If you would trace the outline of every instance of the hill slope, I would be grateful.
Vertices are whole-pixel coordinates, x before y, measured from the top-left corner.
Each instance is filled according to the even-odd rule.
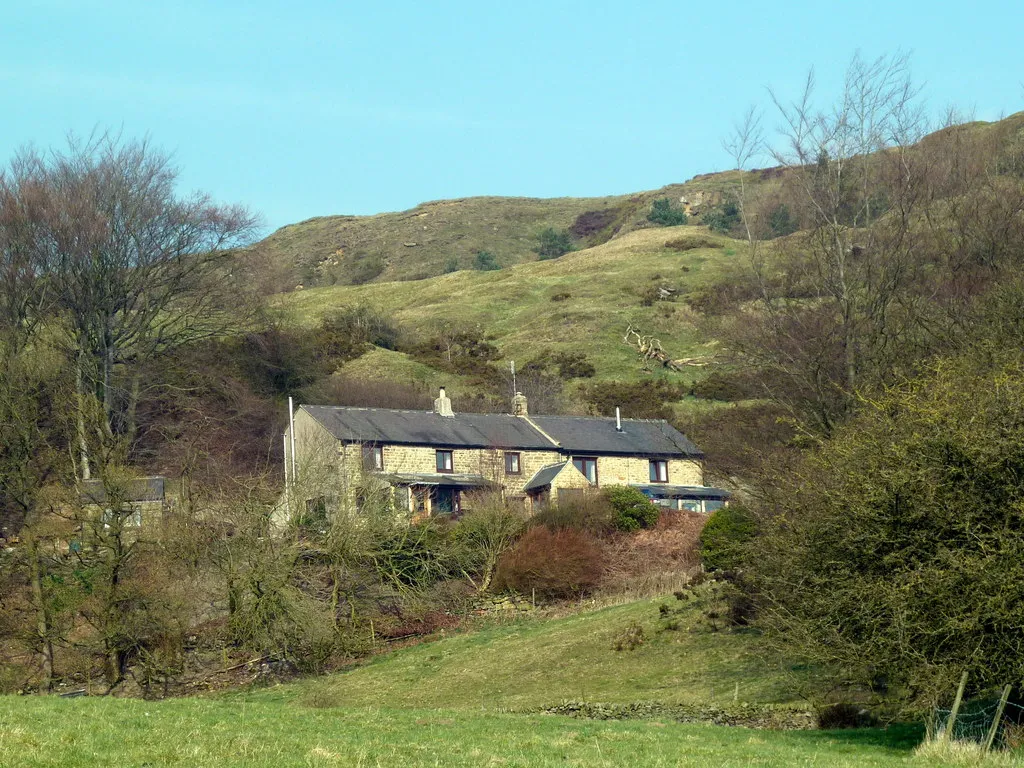
[[[492,272],[463,271],[415,282],[325,287],[286,294],[278,298],[280,306],[299,322],[310,324],[340,307],[365,303],[406,327],[424,335],[445,322],[485,329],[504,358],[524,362],[546,349],[585,352],[596,366],[598,379],[633,378],[641,372],[641,360],[622,339],[629,323],[658,336],[673,359],[713,353],[695,326],[693,312],[681,301],[660,300],[661,287],[672,292],[669,298],[695,292],[731,270],[739,257],[742,244],[695,227],[639,229],[590,249],[573,252],[555,260],[532,262]],[[381,350],[345,366],[348,372],[385,378],[393,376],[436,383],[427,369],[411,367],[403,354]],[[673,374],[685,380],[695,374]]]
[[[546,228],[570,231],[578,247],[586,248],[647,225],[646,218],[653,200],[664,196],[674,200],[702,189],[704,206],[721,199],[721,190],[733,185],[735,174],[717,174],[679,185],[669,185],[659,190],[626,195],[591,198],[527,198],[477,197],[424,203],[408,211],[367,216],[332,216],[315,218],[279,229],[245,253],[246,260],[257,265],[276,290],[292,290],[298,283],[306,287],[376,281],[416,280],[472,266],[474,256],[482,250],[491,253],[502,267],[536,260],[537,233]]]

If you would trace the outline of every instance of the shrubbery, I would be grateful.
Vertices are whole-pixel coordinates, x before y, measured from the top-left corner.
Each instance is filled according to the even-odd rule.
[[[613,509],[604,496],[593,494],[585,494],[577,498],[555,505],[548,505],[535,514],[530,522],[534,525],[543,525],[552,530],[564,530],[569,529],[585,531],[598,536],[604,535],[614,530]]]
[[[599,583],[604,567],[600,543],[593,535],[581,530],[570,529],[552,530],[545,526],[534,526],[528,530],[513,549],[501,558],[496,579],[496,586],[529,595],[534,594],[548,599],[576,597],[589,592]]]
[[[598,385],[586,387],[582,392],[583,399],[600,415],[611,416],[615,414],[615,408],[628,403],[628,412],[624,415],[630,418],[671,419],[673,414],[668,404],[683,397],[685,393],[680,386],[666,379],[658,378],[652,380],[632,382],[614,381],[606,381]]]
[[[711,231],[723,234],[729,234],[740,222],[740,213],[738,205],[735,201],[726,201],[720,206],[707,211],[702,217],[702,221]]]
[[[701,534],[701,558],[706,569],[723,571],[736,569],[742,565],[746,545],[755,536],[757,529],[756,522],[747,510],[738,504],[731,504],[715,511],[709,518]]]
[[[602,491],[602,495],[608,502],[612,510],[612,523],[616,529],[627,532],[654,527],[658,522],[660,511],[640,490],[627,486],[609,486]]]
[[[480,251],[475,254],[473,264],[475,269],[481,271],[489,271],[498,270],[501,268],[495,256],[491,253],[487,251]]]
[[[540,232],[537,237],[538,242],[535,250],[541,260],[557,258],[573,250],[573,242],[571,234],[566,231],[561,231],[548,227]]]
[[[650,211],[647,217],[648,221],[663,226],[677,226],[686,224],[688,220],[688,216],[682,208],[675,204],[669,198],[660,198],[653,201]]]

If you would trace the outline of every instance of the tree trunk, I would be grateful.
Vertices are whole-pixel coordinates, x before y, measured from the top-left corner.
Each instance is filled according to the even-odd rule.
[[[31,588],[33,601],[36,612],[36,631],[38,636],[40,652],[42,657],[43,677],[42,686],[47,691],[52,690],[54,674],[54,653],[50,630],[50,619],[43,593],[42,584],[44,567],[38,549],[38,544],[33,535],[29,542],[29,559]]]
[[[82,352],[77,355],[75,368],[77,410],[76,419],[76,428],[79,454],[80,480],[91,480],[88,444],[86,433],[86,415],[85,411],[88,396],[85,390]]]

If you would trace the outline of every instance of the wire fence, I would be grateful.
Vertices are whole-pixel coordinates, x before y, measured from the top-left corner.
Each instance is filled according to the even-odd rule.
[[[981,744],[986,742],[994,720],[999,710],[999,697],[965,701],[959,711],[950,736],[951,740],[973,742]],[[1024,706],[1007,701],[1002,712],[993,743],[993,747],[1019,748],[1024,737]],[[931,733],[939,733],[946,730],[952,709],[937,708],[932,712]]]

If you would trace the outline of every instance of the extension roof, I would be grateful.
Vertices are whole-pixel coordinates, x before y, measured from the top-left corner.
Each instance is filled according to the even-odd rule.
[[[537,472],[523,488],[524,492],[528,492],[548,486],[554,479],[566,466],[569,462],[561,462],[561,463],[544,466]]]
[[[683,486],[659,484],[631,484],[646,495],[653,497],[691,499],[727,500],[731,497],[731,493],[724,489],[714,487],[694,486]]]
[[[615,455],[666,458],[703,458],[703,453],[688,438],[663,420],[621,419],[622,429],[617,432],[615,418],[552,416],[534,416],[524,417],[502,414],[457,413],[449,418],[430,411],[303,405],[303,409],[337,439],[344,442],[395,444],[449,448],[484,448],[546,450],[579,455]]]

